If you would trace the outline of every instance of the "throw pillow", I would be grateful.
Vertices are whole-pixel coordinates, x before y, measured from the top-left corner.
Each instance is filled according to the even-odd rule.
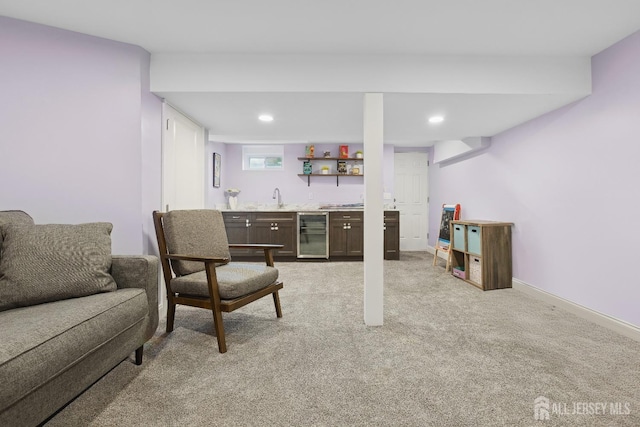
[[[3,226],[4,237],[2,258],[0,260],[0,311],[22,306],[26,306],[115,290],[117,285],[109,273],[111,266],[111,237],[112,223],[91,223],[77,225],[55,224],[34,225],[12,224]]]
[[[3,234],[3,226],[13,223],[28,224],[34,224],[33,220],[28,214],[23,211],[17,210],[11,210],[9,211],[0,211],[0,257],[2,252]]]

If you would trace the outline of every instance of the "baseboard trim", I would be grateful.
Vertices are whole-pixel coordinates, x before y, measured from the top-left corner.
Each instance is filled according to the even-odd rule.
[[[518,279],[513,278],[512,281],[513,288],[572,313],[576,315],[634,340],[640,341],[640,328],[634,325],[616,318],[607,315],[557,296],[528,284]]]

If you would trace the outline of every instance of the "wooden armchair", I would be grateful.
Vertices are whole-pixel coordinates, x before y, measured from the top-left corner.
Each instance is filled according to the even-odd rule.
[[[221,211],[203,209],[201,210],[177,210],[164,213],[154,210],[153,215],[161,262],[167,293],[168,307],[166,328],[167,334],[173,331],[176,305],[180,304],[212,310],[216,336],[220,353],[226,353],[226,346],[222,312],[231,312],[269,294],[273,296],[277,318],[282,317],[278,291],[283,288],[283,283],[278,280],[278,271],[274,266],[272,250],[283,247],[280,245],[263,244],[257,245],[237,244],[229,245]],[[266,265],[231,262],[229,247],[239,247],[264,249]]]

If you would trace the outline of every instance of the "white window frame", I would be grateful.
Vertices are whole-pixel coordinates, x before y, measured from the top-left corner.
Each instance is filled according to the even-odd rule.
[[[284,145],[243,145],[242,150],[242,169],[246,171],[280,171],[284,170]],[[276,161],[277,165],[271,165],[268,163]]]

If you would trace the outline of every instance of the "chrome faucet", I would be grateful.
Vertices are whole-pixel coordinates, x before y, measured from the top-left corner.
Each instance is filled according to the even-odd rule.
[[[276,199],[276,193],[277,195],[277,207],[279,208],[283,207],[283,204],[280,191],[279,188],[276,187],[274,190],[272,198],[275,199]]]

